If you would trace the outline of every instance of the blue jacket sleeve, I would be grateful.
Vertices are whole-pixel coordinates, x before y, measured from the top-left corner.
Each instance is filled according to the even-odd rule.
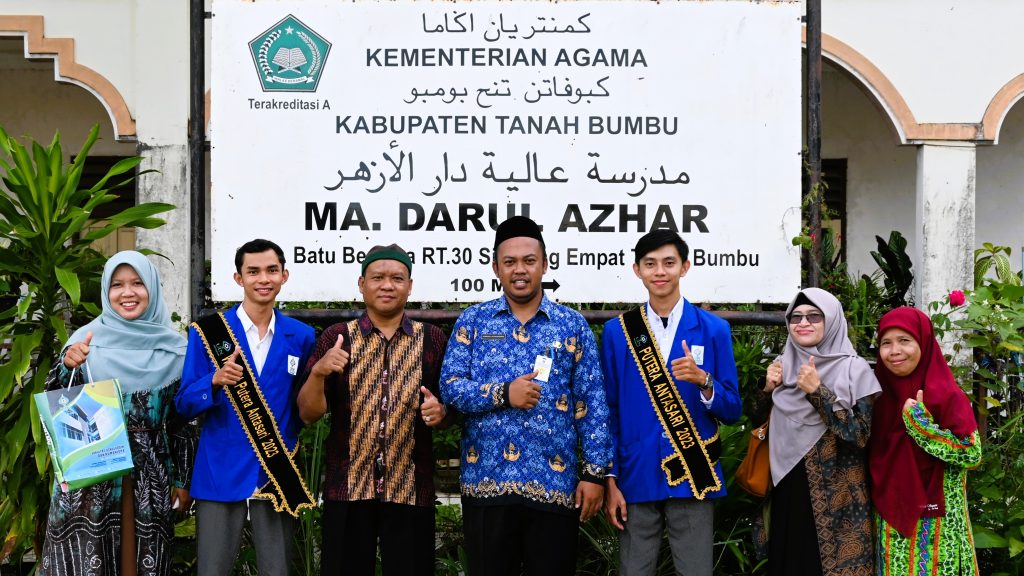
[[[715,328],[712,340],[714,348],[714,365],[711,370],[714,381],[714,400],[709,410],[713,416],[721,422],[727,424],[732,424],[739,420],[742,410],[738,384],[738,376],[732,346],[731,332],[728,323],[724,321]]]
[[[464,312],[457,320],[449,340],[442,367],[440,391],[443,402],[454,407],[459,411],[465,414],[483,413],[503,407],[507,404],[507,383],[483,383],[475,381],[472,366],[473,350],[477,333],[472,308]]]
[[[586,410],[581,416],[578,409],[575,426],[582,450],[581,479],[601,482],[611,467],[613,459],[611,434],[609,428],[609,408],[606,400],[603,374],[594,336],[589,326],[583,318],[579,315],[578,340],[582,354],[573,369],[573,394],[578,402],[583,400]]]
[[[614,460],[619,452],[620,425],[619,414],[619,364],[621,355],[617,349],[617,339],[612,332],[617,329],[618,321],[613,319],[604,325],[601,342],[601,364],[604,377],[605,396],[609,412],[608,418],[613,462],[609,474],[616,475]]]
[[[216,369],[209,357],[204,343],[194,327],[190,327],[189,331],[188,342],[182,377],[181,385],[174,399],[178,413],[190,419],[198,416],[223,401],[223,391],[213,389],[212,378]]]

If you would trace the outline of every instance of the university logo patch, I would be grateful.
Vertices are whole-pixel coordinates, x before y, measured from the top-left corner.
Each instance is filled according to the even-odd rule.
[[[331,47],[331,43],[290,14],[249,42],[249,48],[264,91],[315,92],[325,65]]]
[[[233,347],[231,343],[227,341],[222,341],[213,345],[214,353],[219,357],[223,357],[228,355],[232,351]]]

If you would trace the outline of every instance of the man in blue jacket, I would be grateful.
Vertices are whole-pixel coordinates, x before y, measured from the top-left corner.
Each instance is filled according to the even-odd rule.
[[[288,575],[296,514],[303,508],[315,505],[290,455],[295,450],[300,423],[295,398],[299,375],[316,341],[313,328],[285,316],[275,308],[276,298],[288,277],[282,248],[272,242],[259,239],[245,243],[236,251],[234,280],[244,291],[243,302],[225,312],[203,318],[191,326],[181,386],[174,401],[179,412],[189,417],[204,416],[190,492],[197,501],[198,575],[221,576],[232,572],[246,518],[251,521],[260,576]]]
[[[682,299],[679,284],[690,268],[688,245],[674,232],[659,229],[643,236],[636,245],[634,272],[649,292],[649,302],[606,323],[602,339],[602,364],[615,454],[613,471],[606,484],[605,514],[620,533],[620,575],[654,575],[662,532],[667,525],[675,570],[687,576],[712,576],[713,499],[725,496],[725,482],[718,459],[721,453],[718,422],[732,423],[740,417],[741,409],[729,323]]]
[[[455,323],[441,371],[441,391],[444,401],[464,414],[461,485],[465,539],[469,576],[570,575],[575,573],[579,525],[601,510],[604,480],[612,455],[599,359],[592,331],[582,315],[545,297],[541,280],[549,265],[540,226],[528,218],[515,215],[496,228],[492,269],[502,285],[502,296],[467,308]]]

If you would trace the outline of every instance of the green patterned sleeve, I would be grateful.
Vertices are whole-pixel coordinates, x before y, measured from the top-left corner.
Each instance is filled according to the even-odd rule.
[[[918,403],[912,407],[903,411],[903,420],[908,433],[915,442],[928,454],[950,465],[969,469],[977,467],[981,463],[982,451],[978,433],[976,429],[968,438],[958,438],[951,431],[939,427],[923,403]]]

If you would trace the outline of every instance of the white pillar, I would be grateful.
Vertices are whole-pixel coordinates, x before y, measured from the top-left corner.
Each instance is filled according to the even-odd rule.
[[[943,298],[952,290],[973,288],[973,253],[975,246],[975,191],[976,149],[973,143],[929,143],[918,146],[915,215],[917,246],[914,260],[915,288],[915,300],[918,307],[926,311],[929,303]]]
[[[188,182],[188,146],[183,144],[147,145],[140,143],[138,153],[145,158],[139,169],[153,169],[159,172],[145,175],[140,179],[138,187],[138,202],[162,202],[176,205],[175,210],[156,216],[168,222],[163,226],[152,230],[139,229],[136,236],[138,246],[153,250],[167,257],[167,259],[156,257],[152,259],[160,272],[164,299],[169,311],[177,314],[187,322],[190,314],[190,229],[189,218],[190,192]]]
[[[189,2],[160,2],[136,1],[135,6],[133,45],[137,52],[134,68],[134,111],[138,132],[138,154],[146,158],[139,168],[154,168],[160,172],[148,174],[139,179],[138,202],[154,201],[174,204],[177,209],[159,216],[168,222],[165,226],[152,230],[138,230],[137,239],[138,246],[155,250],[170,259],[155,258],[161,276],[163,292],[169,310],[188,322],[190,313],[190,278],[189,172],[187,134],[189,107]]]

